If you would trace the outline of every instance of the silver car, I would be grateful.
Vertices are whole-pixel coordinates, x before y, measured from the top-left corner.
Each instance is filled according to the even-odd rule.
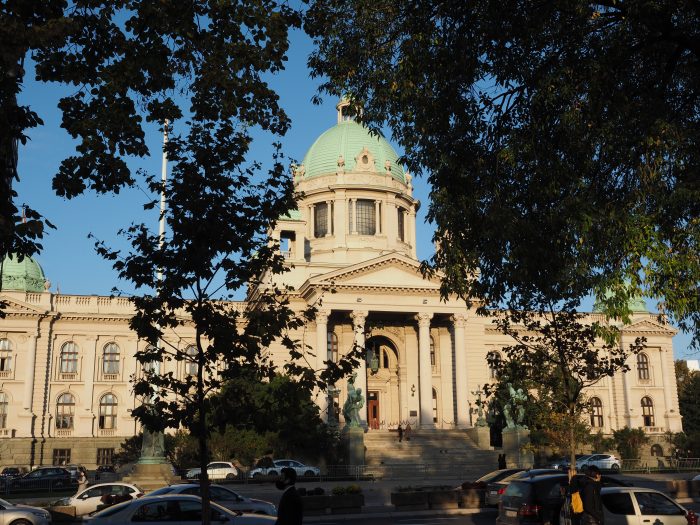
[[[83,516],[95,512],[99,506],[107,504],[110,501],[125,501],[129,499],[135,499],[143,496],[145,491],[136,485],[120,482],[115,482],[111,483],[105,483],[91,486],[79,492],[75,496],[64,498],[56,502],[55,505],[60,505],[71,506],[75,508],[76,516]]]
[[[169,525],[202,525],[202,499],[192,495],[162,495],[160,496],[149,496],[115,505],[97,513],[90,518],[84,519],[84,524],[95,525],[114,525],[135,522],[163,523]],[[276,517],[253,514],[245,514],[227,509],[217,504],[211,502],[211,523],[227,523],[231,525],[275,525]]]
[[[0,499],[0,523],[6,524],[21,523],[25,525],[29,524],[34,525],[51,525],[51,515],[47,510],[36,507],[11,503],[4,500]]]
[[[277,513],[276,505],[268,501],[245,497],[226,487],[219,485],[210,485],[210,500],[230,510],[239,511],[246,513],[264,514],[276,517]],[[196,483],[182,483],[160,488],[150,493],[149,496],[169,494],[188,494],[200,496],[200,485]]]

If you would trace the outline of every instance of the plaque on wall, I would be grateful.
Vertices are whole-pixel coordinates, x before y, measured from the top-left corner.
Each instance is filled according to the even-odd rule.
[[[409,413],[409,416],[412,417],[417,417],[417,411],[413,410],[412,409]]]

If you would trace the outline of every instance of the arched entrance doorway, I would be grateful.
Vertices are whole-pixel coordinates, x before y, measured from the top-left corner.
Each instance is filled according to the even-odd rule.
[[[398,352],[393,342],[385,336],[375,336],[368,339],[366,343],[368,361],[367,374],[367,407],[368,425],[370,429],[384,429],[396,427],[400,420],[399,369]]]

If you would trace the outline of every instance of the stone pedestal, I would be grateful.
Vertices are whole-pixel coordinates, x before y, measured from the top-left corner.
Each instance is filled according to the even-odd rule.
[[[346,465],[365,465],[365,460],[364,429],[360,427],[346,427],[343,430],[341,437],[345,453]]]
[[[173,471],[173,466],[169,463],[136,463],[132,471],[125,477],[121,480],[127,483],[132,483],[142,488],[147,491],[154,490],[161,487],[169,485],[178,480]]]
[[[475,426],[477,427],[468,428],[467,431],[468,435],[480,449],[487,450],[491,450],[490,428],[487,426]]]
[[[502,431],[502,449],[506,456],[506,468],[532,468],[534,464],[534,456],[532,452],[528,450],[523,453],[523,448],[530,443],[530,431],[524,427],[516,427],[512,428],[504,428]]]

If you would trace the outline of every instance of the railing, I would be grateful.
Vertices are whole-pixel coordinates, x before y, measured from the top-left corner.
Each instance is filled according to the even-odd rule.
[[[648,460],[646,459],[626,459],[622,460],[621,472],[645,472],[647,473],[659,471],[695,471],[700,470],[700,458],[678,458],[659,457]]]
[[[0,493],[5,497],[22,493],[27,493],[36,492],[44,494],[61,493],[69,495],[75,492],[77,484],[75,481],[68,479],[37,479],[15,478],[0,478]]]

